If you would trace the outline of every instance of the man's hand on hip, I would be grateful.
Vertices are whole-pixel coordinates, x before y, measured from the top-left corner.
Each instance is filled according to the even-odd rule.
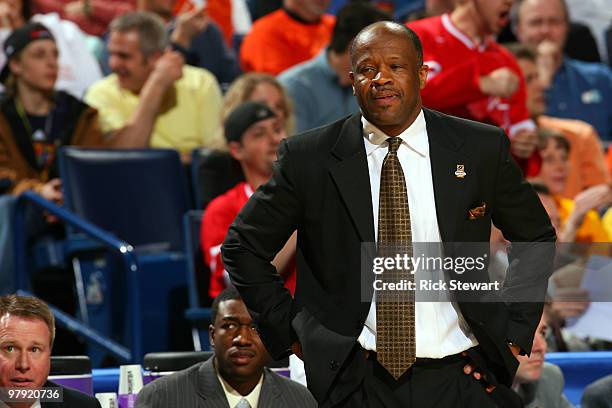
[[[464,366],[463,371],[466,375],[472,375],[474,379],[478,381],[482,381],[486,392],[490,394],[495,390],[496,386],[492,384],[489,384],[486,375],[482,374],[480,369],[474,361],[470,361],[469,363]],[[520,346],[512,344],[514,345],[509,345],[510,350],[515,357],[520,353]],[[461,354],[466,357],[470,357],[467,351],[466,351]]]

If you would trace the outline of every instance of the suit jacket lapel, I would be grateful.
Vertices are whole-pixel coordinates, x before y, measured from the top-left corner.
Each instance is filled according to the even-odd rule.
[[[197,388],[197,392],[202,400],[201,407],[230,408],[222,386],[217,376],[213,363],[214,357],[212,357],[203,363],[198,371]]]
[[[281,403],[282,394],[279,388],[277,383],[277,379],[273,376],[268,368],[265,368],[264,373],[264,377],[261,389],[258,405],[260,407],[269,407],[284,406],[285,404]]]
[[[374,225],[368,167],[364,144],[360,114],[353,114],[344,124],[332,153],[339,161],[330,167],[330,173],[338,189],[342,199],[355,225],[362,242],[374,242]]]
[[[465,210],[462,205],[467,178],[476,175],[469,172],[474,168],[461,150],[464,139],[443,122],[442,118],[438,114],[427,109],[423,109],[425,116],[430,149],[430,156],[438,224],[443,242],[453,242],[456,237],[457,222],[465,216]],[[455,173],[458,165],[464,165],[466,174],[465,179],[457,177]]]

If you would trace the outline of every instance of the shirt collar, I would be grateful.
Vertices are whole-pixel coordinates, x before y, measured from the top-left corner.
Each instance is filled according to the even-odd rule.
[[[254,192],[252,187],[247,183],[245,181],[244,186],[244,190],[245,194],[249,199],[253,194]]]
[[[41,405],[40,400],[36,400],[30,407],[31,408],[41,408]],[[5,402],[0,401],[0,408],[9,408],[9,406],[4,403]]]
[[[492,36],[486,37],[480,45],[475,44],[473,41],[453,24],[448,13],[441,17],[442,24],[445,30],[454,37],[465,45],[468,49],[477,49],[482,52],[488,48],[488,43],[492,40]]]
[[[412,124],[398,136],[402,139],[402,144],[406,145],[408,148],[424,158],[428,156],[429,150],[429,146],[426,129],[426,123],[423,111],[422,109],[419,114]],[[387,146],[386,140],[390,137],[370,122],[362,115],[361,120],[365,142],[366,154],[369,155],[379,148]]]
[[[258,383],[251,392],[247,395],[243,396],[233,388],[230,384],[225,381],[217,371],[217,376],[222,385],[223,388],[230,407],[235,407],[242,398],[246,399],[253,408],[257,408],[260,395],[264,377],[263,371]]]

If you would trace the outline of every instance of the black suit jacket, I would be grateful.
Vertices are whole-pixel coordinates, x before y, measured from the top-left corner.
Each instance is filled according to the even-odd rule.
[[[49,381],[43,387],[58,387],[63,389],[63,402],[41,402],[41,408],[100,408],[101,406],[99,402],[96,398],[70,388],[64,387]]]
[[[197,364],[189,368],[156,380],[148,384],[140,391],[136,404],[136,408],[165,408],[169,407],[192,408],[229,408],[223,388],[218,378],[211,358],[205,362]],[[258,407],[315,408],[317,403],[305,387],[287,378],[278,375],[265,367],[264,379],[259,398]]]
[[[272,179],[256,192],[242,210],[230,228],[222,249],[224,263],[233,283],[256,318],[260,335],[273,357],[279,358],[287,354],[293,341],[299,340],[302,346],[309,389],[320,402],[329,397],[330,387],[354,346],[368,313],[370,302],[361,302],[360,247],[362,242],[374,242],[374,229],[368,168],[360,116],[356,114],[331,124],[290,138],[282,143]],[[555,242],[554,231],[537,196],[523,179],[520,170],[510,156],[508,139],[501,129],[424,109],[428,135],[438,224],[443,242],[489,242],[491,220],[502,230],[507,240],[525,242]],[[485,353],[483,364],[501,383],[510,384],[518,363],[507,346],[507,340],[513,341],[529,353],[542,306],[536,303],[463,303],[458,305]],[[270,262],[295,229],[298,229],[297,284],[294,300],[283,286],[282,281]],[[538,278],[528,276],[521,270],[510,271],[505,283],[515,288],[527,282],[544,288],[552,266],[552,258],[540,256],[529,260],[538,263]],[[481,202],[487,203],[488,209],[484,216],[474,220],[468,220],[468,210]],[[458,164],[464,164],[466,175],[463,179],[455,176]]]

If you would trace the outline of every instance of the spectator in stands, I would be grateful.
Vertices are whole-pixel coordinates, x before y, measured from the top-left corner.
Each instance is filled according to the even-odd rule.
[[[398,6],[395,7],[395,13],[396,17],[400,17],[400,21],[408,22],[441,15],[443,14],[452,12],[454,4],[454,0],[434,0],[414,1],[408,0],[403,3],[409,3],[409,5],[404,7],[405,10],[398,9]]]
[[[241,76],[235,81],[232,84],[225,94],[221,117],[224,122],[232,111],[241,103],[252,100],[267,104],[275,113],[289,136],[293,133],[294,127],[293,105],[285,90],[278,80],[272,75],[261,73],[249,73]]]
[[[208,13],[209,2],[206,9],[197,8],[183,12],[174,17],[172,13],[176,0],[143,0],[139,5],[139,9],[157,14],[164,20],[171,31],[170,39],[172,46],[183,54],[187,64],[207,69],[212,72],[220,84],[230,84],[240,73],[238,62],[233,50],[226,45],[220,28],[210,17]]]
[[[598,49],[603,61],[612,62],[611,55],[608,55],[607,41],[606,36],[606,31],[610,29],[612,22],[612,9],[608,0],[566,0],[569,12],[572,22],[577,22],[587,25],[596,41]]]
[[[534,124],[527,110],[525,84],[516,61],[511,54],[497,43],[492,36],[508,23],[512,0],[495,0],[484,2],[477,0],[458,0],[452,13],[413,22],[408,24],[419,36],[423,44],[424,62],[429,68],[427,84],[422,91],[423,106],[455,115],[494,124],[503,128],[511,139],[511,152],[527,177],[537,174],[540,162],[536,152],[537,138]]]
[[[219,27],[228,46],[232,47],[236,45],[236,41],[249,32],[252,26],[252,20],[247,0],[206,0],[206,9],[210,17]],[[174,7],[175,14],[179,14],[194,7],[194,3],[198,4],[197,0],[176,0]]]
[[[52,33],[59,51],[59,75],[54,89],[65,91],[78,98],[82,98],[87,88],[96,81],[102,78],[102,73],[94,56],[87,47],[87,36],[72,22],[62,19],[58,15],[53,13],[30,16],[30,7],[29,0],[0,0],[0,48],[11,32],[29,22],[37,22],[43,24]],[[2,50],[0,54],[0,66],[3,66],[6,60],[6,56]]]
[[[6,178],[13,182],[10,192],[18,194],[26,190],[33,190],[49,200],[58,203],[62,202],[61,182],[57,177],[55,158],[57,147],[64,145],[95,146],[113,145],[120,144],[118,140],[102,136],[98,123],[96,110],[66,93],[53,91],[59,70],[57,45],[51,32],[39,23],[27,23],[14,30],[4,44],[4,51],[8,58],[0,77],[6,88],[6,93],[0,101],[0,179]]]
[[[555,203],[559,214],[561,230],[558,236],[558,242],[609,242],[609,237],[604,228],[596,209],[605,203],[609,202],[609,194],[602,194],[597,190],[588,189],[576,196],[575,200],[564,198],[559,195],[564,191],[570,168],[568,157],[571,145],[563,135],[547,129],[539,129],[541,140],[539,147],[542,158],[542,164],[540,173],[538,177],[554,197]]]
[[[32,0],[32,11],[35,13],[56,13],[64,19],[72,21],[78,25],[80,29],[93,36],[99,36],[106,32],[108,26],[115,17],[119,16],[135,9],[136,4],[136,0]]]
[[[534,337],[531,352],[529,356],[516,356],[519,360],[519,366],[517,370],[513,385],[513,389],[520,395],[526,407],[537,408],[537,407],[556,408],[570,408],[574,406],[567,399],[563,393],[564,381],[563,374],[559,367],[550,363],[544,362],[544,357],[547,351],[546,336],[548,328],[544,313],[541,318]]]
[[[209,329],[211,345],[214,350],[214,357],[205,362],[197,364],[185,370],[160,378],[145,386],[138,395],[136,408],[162,408],[171,407],[192,408],[206,406],[224,406],[244,408],[290,407],[303,408],[317,406],[316,401],[305,387],[284,377],[280,376],[264,366],[269,359],[268,355],[258,335],[251,317],[237,291],[233,288],[223,290],[213,302],[211,317],[212,323]]]
[[[374,22],[384,20],[391,20],[390,16],[370,4],[356,3],[350,3],[338,13],[330,45],[322,51],[314,58],[284,71],[278,78],[283,85],[295,104],[296,131],[300,132],[329,123],[360,110],[353,95],[349,73],[351,69],[349,50],[353,39],[361,29]]]
[[[107,134],[111,133],[132,147],[174,148],[180,152],[184,161],[189,163],[191,150],[197,147],[213,147],[218,140],[220,123],[221,93],[217,82],[211,73],[203,69],[184,65],[182,55],[175,51],[166,50],[167,36],[161,19],[149,12],[134,12],[120,16],[111,24],[109,46],[111,68],[114,73],[93,85],[86,95],[86,101],[99,110],[102,130]]]
[[[273,12],[261,18],[254,23],[250,33],[245,36],[240,52],[240,61],[242,69],[246,72],[252,71],[269,73],[275,75],[318,54],[320,50],[328,44],[331,37],[335,19],[332,15],[324,14],[331,0],[284,0],[282,9]]]
[[[48,403],[36,401],[24,403],[0,402],[3,407],[5,403],[10,407],[28,407],[37,408],[50,406],[60,408],[100,408],[100,404],[95,398],[69,388],[62,387],[48,380],[51,353],[55,336],[55,327],[53,314],[45,303],[34,297],[11,295],[0,296],[0,387],[27,389],[34,389],[44,387],[61,388],[63,402]]]
[[[588,188],[599,185],[603,192],[609,191],[610,176],[605,164],[605,159],[599,137],[595,129],[584,121],[559,118],[544,115],[547,106],[544,96],[544,88],[540,80],[536,64],[536,54],[530,47],[523,44],[511,44],[507,46],[515,56],[525,79],[527,92],[527,106],[532,118],[538,126],[554,130],[564,135],[571,147],[569,154],[569,164],[571,170],[568,174],[564,190],[559,194],[564,197],[572,199],[579,193]]]
[[[577,61],[564,56],[562,51],[567,37],[569,14],[564,0],[524,0],[518,2],[513,24],[519,41],[537,48],[540,77],[546,90],[548,105],[547,113],[551,116],[578,119],[585,121],[595,127],[603,140],[612,140],[612,70],[603,64]]]
[[[221,258],[220,248],[229,227],[240,210],[248,200],[255,190],[268,181],[272,174],[272,165],[276,158],[277,149],[280,142],[286,135],[277,116],[272,109],[262,103],[250,101],[239,105],[229,116],[225,122],[225,135],[229,154],[240,163],[246,181],[238,184],[224,194],[213,200],[204,211],[201,229],[201,243],[205,261],[211,271],[211,279],[208,294],[214,299],[230,283]],[[275,259],[275,265],[286,280],[285,285],[293,291],[295,284],[294,257],[296,240],[295,233]]]
[[[580,407],[583,408],[612,408],[612,375],[608,375],[588,385],[584,390],[581,400]]]
[[[556,352],[599,350],[606,347],[606,341],[598,338],[590,337],[584,337],[569,330],[564,330],[567,319],[579,319],[590,307],[593,296],[588,289],[582,287],[582,279],[586,271],[586,266],[589,262],[591,254],[609,256],[608,245],[591,245],[587,242],[580,244],[576,244],[576,235],[563,234],[559,209],[556,197],[551,193],[545,185],[538,182],[532,182],[532,186],[537,193],[559,237],[556,256],[556,269],[549,280],[548,293],[552,300],[545,310],[547,323],[550,329],[548,339],[548,349]],[[562,245],[568,242],[572,245]]]

